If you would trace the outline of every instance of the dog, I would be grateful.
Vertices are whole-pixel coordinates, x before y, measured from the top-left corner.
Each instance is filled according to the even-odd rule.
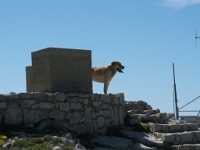
[[[108,87],[111,80],[113,78],[117,71],[121,73],[123,73],[122,69],[126,68],[118,61],[114,61],[109,64],[109,65],[101,67],[97,68],[99,67],[92,67],[92,80],[96,82],[104,83],[104,94],[107,94]]]

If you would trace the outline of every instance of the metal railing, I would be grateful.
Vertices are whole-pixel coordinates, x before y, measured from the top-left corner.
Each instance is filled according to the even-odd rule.
[[[197,112],[197,115],[194,121],[195,122],[197,122],[197,120],[200,114],[200,110],[184,110],[182,111],[178,111],[181,112]]]

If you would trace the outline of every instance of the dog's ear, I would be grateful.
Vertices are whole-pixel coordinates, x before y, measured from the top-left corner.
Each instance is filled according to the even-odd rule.
[[[114,61],[110,64],[113,66],[117,63]]]

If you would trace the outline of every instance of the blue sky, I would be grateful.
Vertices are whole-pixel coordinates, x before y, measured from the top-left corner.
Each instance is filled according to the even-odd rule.
[[[200,95],[200,65],[199,61],[200,57],[200,39],[196,39],[197,46],[195,49],[195,27],[200,37],[200,0],[115,0],[62,0],[58,1],[50,0],[36,0],[32,1],[22,0],[15,1],[9,0],[1,0],[0,3],[0,87],[0,93],[3,94],[13,91],[17,93],[26,92],[26,80],[25,67],[31,65],[31,52],[39,50],[48,47],[75,48],[92,50],[92,66],[101,66],[108,65],[111,61],[116,60],[120,61],[125,67],[124,74],[117,73],[111,82],[108,91],[110,93],[116,93],[123,92],[125,95],[125,100],[143,100],[150,104],[154,109],[160,108],[162,112],[173,112],[173,84],[172,63],[175,62],[176,79],[179,108],[196,97]],[[200,110],[200,99],[197,100],[183,110]],[[103,84],[93,82],[93,93],[103,93]]]

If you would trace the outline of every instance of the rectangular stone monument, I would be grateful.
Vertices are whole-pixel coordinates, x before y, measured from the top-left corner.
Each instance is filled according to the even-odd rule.
[[[27,85],[26,83],[27,92],[33,92],[34,91],[33,86],[33,73],[32,66],[27,66],[26,69],[26,81]]]
[[[32,52],[32,68],[28,67],[27,66],[26,71],[27,78],[33,78],[27,82],[27,92],[54,92],[77,93],[92,93],[92,84],[91,61],[91,50],[70,49],[66,48],[55,48],[49,47],[51,48],[46,48],[38,51]],[[32,69],[32,74],[30,73]]]

